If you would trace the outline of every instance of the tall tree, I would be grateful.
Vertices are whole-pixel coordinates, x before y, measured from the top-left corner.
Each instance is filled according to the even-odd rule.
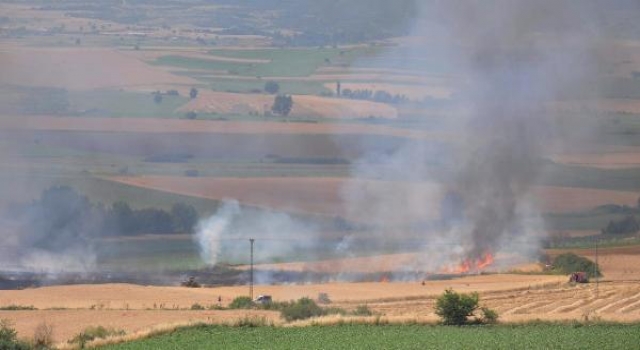
[[[293,106],[293,98],[289,95],[277,95],[274,100],[274,103],[272,107],[272,112],[284,116],[288,116]]]

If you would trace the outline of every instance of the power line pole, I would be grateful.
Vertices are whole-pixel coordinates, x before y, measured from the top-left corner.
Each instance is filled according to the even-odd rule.
[[[598,276],[598,242],[599,240],[596,236],[596,266],[593,267],[594,271],[594,274],[596,278],[596,298],[598,297],[599,291],[598,286],[600,283],[600,279]]]
[[[254,274],[254,261],[253,257],[254,245],[254,240],[255,239],[251,238],[249,239],[250,243],[250,287],[249,292],[251,300],[253,300],[253,294]]]

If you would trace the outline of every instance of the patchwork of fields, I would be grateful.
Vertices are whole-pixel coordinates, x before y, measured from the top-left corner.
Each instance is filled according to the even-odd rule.
[[[43,321],[53,326],[53,340],[63,346],[90,325],[124,330],[130,340],[181,325],[208,324],[106,348],[319,348],[634,348],[640,340],[640,239],[637,232],[640,206],[640,43],[632,34],[598,48],[598,67],[571,86],[573,75],[549,88],[536,86],[536,67],[546,74],[556,57],[536,54],[570,46],[559,56],[589,51],[572,42],[558,46],[544,30],[526,42],[533,52],[510,47],[496,49],[497,57],[461,39],[453,61],[440,38],[382,38],[353,43],[337,34],[309,38],[299,29],[274,27],[280,11],[246,11],[240,6],[220,6],[196,0],[196,7],[125,2],[105,12],[101,4],[62,1],[50,4],[30,1],[0,4],[0,215],[0,282],[11,274],[64,271],[67,254],[89,258],[77,277],[84,283],[98,270],[108,280],[122,271],[136,273],[163,286],[147,286],[119,283],[63,285],[0,291],[0,320],[10,320],[21,338],[30,338]],[[254,294],[269,294],[278,302],[328,294],[332,306],[352,311],[365,304],[375,315],[358,319],[333,315],[286,325],[276,310],[219,310],[247,293],[249,236],[257,275]],[[69,220],[84,208],[124,217],[172,210],[175,203],[187,204],[203,222],[188,232],[95,235],[101,223]],[[479,292],[481,305],[495,310],[506,325],[462,328],[434,327],[436,298],[449,288],[459,292]],[[496,250],[490,266],[467,275],[425,274],[425,246],[460,256],[469,244]],[[569,251],[598,262],[605,277],[593,284],[568,284],[566,276],[551,275],[535,255],[555,256]],[[81,203],[62,202],[41,214],[37,204],[53,186],[69,186],[80,194]],[[178,287],[182,279],[212,273],[203,289]],[[526,246],[526,255],[482,243],[491,234],[503,235],[492,243]],[[289,114],[273,108],[277,94],[291,95],[294,103]],[[250,320],[279,327],[234,328],[227,325]],[[481,218],[471,232],[460,233],[460,221]],[[450,244],[451,237],[472,237],[468,243]],[[27,266],[20,262],[25,256],[44,257]],[[561,323],[514,325],[539,320]],[[603,233],[604,228],[626,226],[616,232]],[[599,321],[630,323],[635,325],[610,325]],[[573,321],[602,323],[572,326]],[[472,264],[471,254],[459,264]],[[468,54],[469,62],[453,62]],[[237,213],[225,206],[237,203]],[[351,284],[346,276],[361,276]],[[302,20],[314,23],[316,14]],[[356,319],[361,325],[342,325]],[[31,227],[43,228],[32,236]],[[232,272],[235,279],[219,276]]]

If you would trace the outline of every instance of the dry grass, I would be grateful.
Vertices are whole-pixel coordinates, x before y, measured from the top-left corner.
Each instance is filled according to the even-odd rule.
[[[89,326],[102,326],[108,328],[121,329],[126,332],[125,339],[135,339],[163,329],[170,329],[178,326],[204,322],[214,324],[227,324],[232,325],[247,317],[264,318],[265,322],[277,324],[279,320],[279,313],[272,311],[254,311],[250,310],[232,311],[209,310],[199,311],[147,310],[40,310],[36,311],[10,311],[0,312],[0,319],[9,319],[14,325],[20,338],[31,338],[40,323],[44,322],[53,327],[53,341],[57,343],[65,342],[77,335]]]

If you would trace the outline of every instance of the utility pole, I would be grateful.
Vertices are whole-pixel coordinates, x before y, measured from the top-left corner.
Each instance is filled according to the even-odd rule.
[[[595,271],[594,275],[596,280],[596,298],[598,297],[599,293],[599,286],[598,267],[598,243],[599,239],[597,238],[596,237],[595,244],[595,265],[594,269]]]
[[[254,240],[255,239],[251,238],[249,239],[250,243],[250,285],[249,292],[251,300],[253,300],[253,294],[254,274],[254,262],[253,258],[254,244]]]

